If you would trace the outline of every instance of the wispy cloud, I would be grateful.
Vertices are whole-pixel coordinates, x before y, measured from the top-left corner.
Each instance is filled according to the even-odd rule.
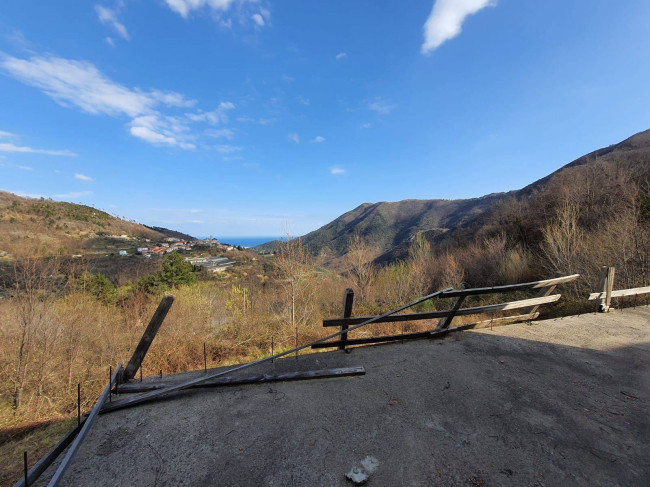
[[[378,99],[369,103],[368,106],[369,109],[377,113],[384,115],[388,114],[393,111],[397,106],[389,103],[384,100]]]
[[[115,43],[113,39],[109,36],[108,35],[105,39],[105,42],[111,46],[114,47],[115,45]]]
[[[75,173],[74,176],[74,178],[80,180],[88,182],[92,182],[94,181],[93,178],[90,177],[79,173]]]
[[[291,82],[295,81],[295,78],[285,74],[283,75],[282,76],[282,80],[286,82]]]
[[[165,0],[168,7],[173,11],[177,13],[184,18],[188,18],[191,12],[206,9],[210,10],[213,16],[223,27],[230,28],[232,25],[232,19],[228,17],[230,10],[234,10],[234,13],[239,16],[240,23],[244,23],[246,18],[252,20],[253,24],[257,29],[269,25],[271,19],[270,10],[261,6],[259,1],[241,0]]]
[[[371,127],[372,125],[371,123],[367,122],[360,125],[361,130],[362,129],[367,129]]]
[[[215,125],[221,123],[227,123],[228,119],[227,112],[235,108],[234,104],[230,102],[220,102],[220,103],[216,110],[205,112],[199,110],[195,113],[186,114],[188,118],[193,121],[203,121]]]
[[[347,171],[339,166],[335,166],[335,167],[330,168],[330,174],[333,175],[337,176],[338,175],[343,175],[347,173]]]
[[[119,9],[111,9],[100,5],[96,5],[95,10],[97,14],[100,21],[106,25],[113,27],[125,40],[129,40],[129,35],[125,26],[119,21],[118,17]]]
[[[167,109],[193,107],[197,102],[177,92],[155,89],[145,90],[138,88],[130,88],[114,81],[107,77],[91,63],[52,56],[34,56],[28,59],[21,59],[0,53],[0,69],[24,83],[40,89],[63,107],[76,107],[87,113],[130,117],[131,121],[127,124],[131,135],[156,145],[176,146],[185,149],[194,149],[197,136],[191,131],[190,123],[224,124],[228,122],[227,112],[235,108],[234,104],[227,101],[221,102],[214,111],[197,110],[193,112],[176,115],[165,114],[160,110]]]
[[[326,139],[324,137],[320,136],[316,136],[311,142],[314,143],[321,143],[325,142]]]
[[[301,143],[300,142],[300,139],[299,134],[295,133],[289,133],[288,136],[288,140],[295,142],[297,144]]]
[[[339,53],[335,56],[336,61],[339,61],[345,58],[347,58],[347,53],[343,52]]]
[[[67,150],[60,150],[38,149],[26,146],[17,146],[11,143],[0,143],[0,152],[11,153],[26,153],[41,154],[59,156],[63,156],[74,157],[78,155],[71,151]]]
[[[462,24],[468,16],[473,14],[488,6],[496,5],[496,0],[435,0],[432,10],[424,26],[424,41],[421,47],[421,52],[425,54],[429,53],[437,48],[446,41],[455,37],[461,32]]]
[[[16,134],[4,131],[0,131],[0,138],[4,138],[17,137],[17,135]]]

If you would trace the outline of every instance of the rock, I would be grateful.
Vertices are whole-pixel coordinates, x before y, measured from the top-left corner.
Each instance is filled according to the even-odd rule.
[[[371,456],[367,456],[360,462],[360,466],[356,465],[346,474],[346,478],[352,482],[357,485],[361,485],[365,484],[368,480],[370,475],[376,470],[379,465],[379,461],[375,458]]]

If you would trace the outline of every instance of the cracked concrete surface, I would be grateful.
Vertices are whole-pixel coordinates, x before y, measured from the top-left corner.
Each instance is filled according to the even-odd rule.
[[[162,486],[166,485],[275,486],[297,485],[352,486],[345,474],[366,457],[374,457],[378,465],[365,485],[472,485],[533,486],[552,485],[629,486],[647,485],[650,474],[650,306],[602,314],[592,314],[453,334],[442,340],[423,340],[354,349],[350,355],[339,351],[288,358],[251,369],[251,373],[363,365],[367,375],[358,377],[197,390],[178,393],[160,401],[100,416],[61,483],[74,486],[103,485]],[[41,478],[40,486],[53,474],[56,463]],[[179,381],[202,371],[171,378]]]

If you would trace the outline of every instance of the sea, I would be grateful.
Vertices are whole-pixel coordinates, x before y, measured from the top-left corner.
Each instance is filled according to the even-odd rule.
[[[249,247],[253,247],[270,241],[282,239],[282,237],[276,236],[268,236],[248,237],[228,236],[224,237],[218,236],[214,236],[218,241],[223,244],[227,244],[235,246]]]

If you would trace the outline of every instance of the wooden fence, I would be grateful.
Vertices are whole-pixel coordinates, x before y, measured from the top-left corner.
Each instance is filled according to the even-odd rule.
[[[614,308],[611,307],[611,302],[612,298],[616,298],[646,294],[650,293],[650,286],[613,291],[615,271],[614,267],[603,266],[601,270],[601,291],[589,294],[588,300],[599,300],[598,310],[601,312],[607,312]]]
[[[576,280],[580,276],[577,274],[545,280],[501,286],[479,288],[446,290],[438,294],[437,298],[456,298],[449,310],[392,315],[376,320],[375,323],[403,322],[433,319],[440,319],[436,328],[429,331],[349,339],[346,330],[350,326],[365,322],[374,317],[351,317],[354,297],[354,292],[350,289],[345,290],[342,318],[323,320],[323,327],[340,327],[341,333],[339,340],[315,344],[311,348],[334,348],[345,349],[346,346],[385,342],[427,337],[443,334],[453,331],[490,326],[496,323],[531,320],[539,316],[538,308],[542,305],[558,301],[562,294],[552,294],[558,285]],[[532,298],[474,307],[461,308],[466,297],[481,295],[506,293],[539,289],[538,295]],[[487,313],[501,312],[526,309],[524,313],[499,317],[451,328],[450,326],[454,317]]]

